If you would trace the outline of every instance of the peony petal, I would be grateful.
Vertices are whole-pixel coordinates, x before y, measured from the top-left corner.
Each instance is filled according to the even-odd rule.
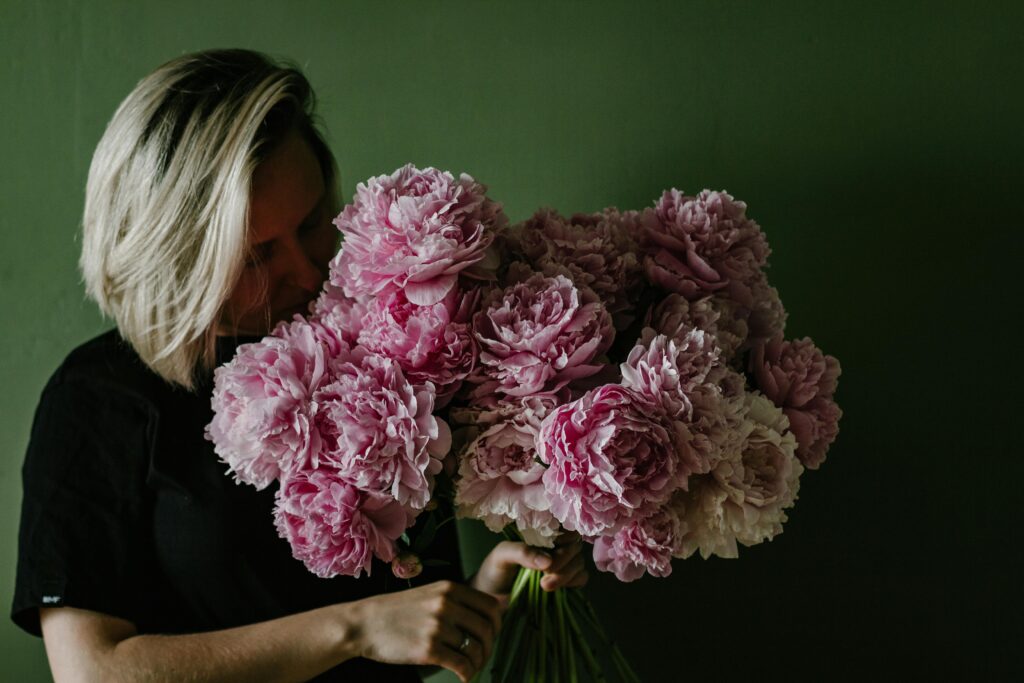
[[[411,303],[422,306],[432,305],[441,301],[455,285],[458,275],[442,275],[430,280],[422,282],[414,282],[410,281],[405,284],[404,293]]]

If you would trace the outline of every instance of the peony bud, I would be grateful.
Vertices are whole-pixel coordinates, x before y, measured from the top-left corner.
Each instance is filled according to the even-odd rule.
[[[416,577],[422,572],[423,566],[419,557],[415,554],[408,551],[404,551],[399,554],[393,559],[391,564],[393,574],[400,579],[411,579]]]

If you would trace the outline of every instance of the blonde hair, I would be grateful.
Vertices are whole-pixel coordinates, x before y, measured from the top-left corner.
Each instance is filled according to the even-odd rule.
[[[307,79],[296,68],[279,65],[260,53],[244,50],[213,50],[175,58],[141,80],[117,109],[95,151],[89,171],[84,212],[80,266],[87,292],[151,369],[171,383],[193,389],[197,372],[209,370],[215,362],[215,333],[221,309],[239,278],[246,255],[251,180],[256,166],[291,129],[298,126],[320,162],[326,186],[332,189],[336,170],[333,157],[313,123],[314,98]]]

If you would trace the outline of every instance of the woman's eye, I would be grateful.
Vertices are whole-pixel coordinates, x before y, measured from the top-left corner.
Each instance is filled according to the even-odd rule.
[[[269,259],[272,253],[272,244],[268,243],[259,245],[251,251],[245,262],[245,268],[254,268],[258,267]]]
[[[321,205],[315,212],[314,214],[310,215],[307,219],[299,228],[299,234],[307,234],[323,224],[323,206]]]

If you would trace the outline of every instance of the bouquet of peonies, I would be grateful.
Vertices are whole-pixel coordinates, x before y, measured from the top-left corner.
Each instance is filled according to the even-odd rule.
[[[369,574],[373,557],[392,563],[395,574],[407,577],[425,543],[412,543],[405,532],[439,495],[452,493],[457,515],[480,519],[492,530],[547,548],[566,529],[592,543],[595,565],[625,581],[670,574],[674,557],[737,557],[737,544],[754,545],[780,534],[805,468],[817,469],[837,435],[841,411],[833,399],[841,367],[808,339],[783,340],[786,312],[765,274],[770,248],[758,225],[746,216],[746,205],[724,192],[705,191],[691,197],[671,188],[644,211],[605,210],[566,218],[547,208],[515,226],[473,177],[408,166],[365,182],[335,221],[344,238],[327,283],[308,315],[280,325],[260,343],[242,345],[230,363],[217,369],[209,437],[237,480],[262,488],[277,480],[275,524],[298,558],[318,576]],[[601,662],[588,642],[597,637],[622,680],[636,680],[578,589],[541,591],[539,571],[523,569],[515,585],[493,668],[497,680],[601,678]],[[452,485],[437,486],[448,471]]]

